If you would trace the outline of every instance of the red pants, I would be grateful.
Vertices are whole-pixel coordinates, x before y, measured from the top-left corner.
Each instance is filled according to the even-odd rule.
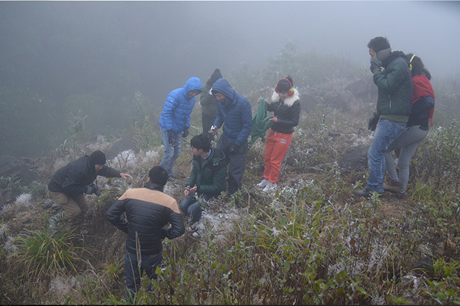
[[[276,183],[278,179],[280,171],[281,164],[283,159],[286,154],[292,138],[292,134],[284,134],[275,132],[271,129],[266,140],[265,149],[265,155],[264,164],[265,162],[264,178],[268,180],[272,183]]]

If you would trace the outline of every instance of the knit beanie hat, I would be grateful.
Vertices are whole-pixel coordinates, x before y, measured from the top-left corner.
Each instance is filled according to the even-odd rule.
[[[97,165],[104,165],[106,162],[106,157],[104,153],[99,150],[95,151],[89,156],[89,161],[92,166]]]
[[[209,85],[213,85],[219,78],[223,78],[222,77],[221,73],[219,69],[215,69],[215,70],[212,75],[208,81]]]

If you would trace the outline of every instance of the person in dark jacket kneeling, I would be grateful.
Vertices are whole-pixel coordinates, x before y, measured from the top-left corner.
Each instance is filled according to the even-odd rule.
[[[144,269],[149,279],[156,279],[155,268],[162,263],[162,241],[164,238],[173,239],[183,235],[185,229],[178,205],[175,199],[163,193],[164,186],[168,179],[168,173],[162,166],[155,166],[150,170],[148,180],[143,188],[135,188],[127,190],[110,208],[106,215],[108,219],[114,226],[128,234],[126,245],[125,265],[126,275],[127,298],[132,302],[140,286],[140,278]],[[119,217],[126,212],[127,222]],[[172,225],[167,229],[163,228],[169,223]]]
[[[217,197],[226,190],[227,186],[226,182],[227,166],[227,161],[225,155],[222,150],[211,147],[211,140],[208,134],[203,134],[192,137],[191,144],[191,151],[193,154],[193,166],[191,174],[184,191],[185,198],[180,204],[180,209],[189,218],[190,226],[201,218],[202,204],[211,199]]]
[[[95,194],[99,197],[100,193],[97,184],[92,183],[99,175],[110,178],[113,177],[132,178],[132,176],[118,171],[105,165],[106,161],[106,157],[103,152],[96,150],[89,156],[85,155],[77,160],[71,162],[57,171],[51,179],[48,185],[51,199],[57,202],[64,210],[49,219],[49,227],[51,232],[56,232],[61,221],[70,220],[74,226],[80,226],[83,222],[84,217],[88,207],[85,197],[85,195]]]

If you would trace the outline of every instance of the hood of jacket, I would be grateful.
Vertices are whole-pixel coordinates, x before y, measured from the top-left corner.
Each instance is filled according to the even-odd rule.
[[[406,57],[404,53],[405,52],[399,51],[393,51],[395,52],[391,52],[386,59],[382,62],[382,66],[386,68],[387,68],[388,65],[397,58],[399,57],[403,58],[409,65],[409,62]]]
[[[224,107],[227,108],[232,104],[236,103],[236,94],[235,90],[234,90],[226,79],[220,78],[214,84],[212,91],[216,91],[226,96],[226,101],[225,99]]]
[[[295,87],[294,90],[294,95],[289,97],[289,96],[284,100],[284,104],[290,107],[291,106],[293,105],[295,101],[299,100],[300,96],[300,95],[297,89]],[[275,91],[274,91],[271,99],[273,103],[274,102],[278,102],[280,99],[280,98],[279,94]]]
[[[192,98],[191,99],[188,95],[189,92],[193,90],[197,90],[201,92],[203,91],[202,85],[200,79],[197,77],[192,77],[188,79],[183,88],[185,89],[184,95],[187,101],[191,100]]]

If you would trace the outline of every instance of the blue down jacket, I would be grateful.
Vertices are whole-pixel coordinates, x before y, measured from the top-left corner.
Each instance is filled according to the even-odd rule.
[[[234,90],[226,79],[220,78],[215,83],[211,91],[216,91],[226,96],[225,104],[223,104],[217,100],[217,115],[214,124],[219,129],[225,122],[223,129],[223,137],[239,146],[245,142],[246,142],[252,128],[252,113],[251,106],[248,99]]]
[[[160,126],[168,130],[172,130],[175,132],[180,132],[190,127],[190,118],[196,99],[195,97],[191,98],[188,95],[189,91],[196,90],[202,91],[202,87],[200,79],[196,77],[191,77],[185,84],[183,88],[179,88],[174,90],[169,93],[166,99],[159,121]]]

